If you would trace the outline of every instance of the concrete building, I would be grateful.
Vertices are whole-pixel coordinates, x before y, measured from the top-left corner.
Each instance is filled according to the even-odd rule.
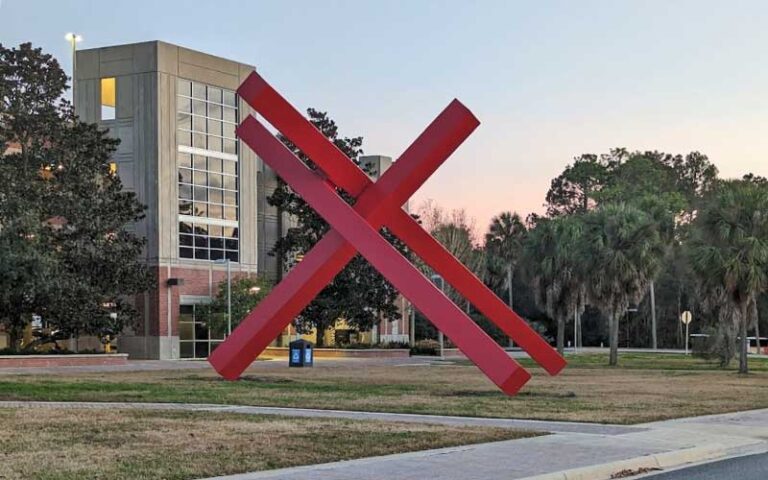
[[[79,50],[74,83],[75,112],[85,121],[98,123],[121,141],[113,161],[126,190],[134,191],[147,208],[146,218],[134,228],[148,239],[144,259],[156,272],[159,288],[136,300],[142,322],[118,338],[118,349],[134,358],[172,359],[183,358],[205,358],[224,339],[226,331],[212,331],[196,317],[196,310],[216,295],[219,283],[226,278],[227,261],[233,276],[260,275],[279,280],[281,267],[269,251],[289,222],[265,201],[277,184],[274,173],[234,136],[236,123],[253,112],[234,92],[255,67],[158,41]],[[408,322],[405,318],[353,336],[359,342],[408,341]],[[377,178],[392,164],[389,157],[371,156],[362,158]],[[286,342],[292,335],[289,327],[276,342]],[[405,300],[398,301],[405,313]]]
[[[208,302],[226,275],[228,261],[234,276],[262,274],[273,278],[277,276],[277,261],[267,253],[278,236],[278,214],[265,201],[276,178],[249,149],[243,147],[233,134],[238,121],[251,112],[247,104],[236,96],[235,90],[255,67],[157,41],[77,51],[76,77],[74,82],[76,110],[82,120],[99,123],[121,142],[114,159],[118,173],[127,190],[136,192],[138,199],[148,207],[145,220],[136,226],[137,232],[147,238],[146,261],[156,271],[159,287],[136,301],[142,316],[142,323],[119,339],[119,349],[136,358],[176,359],[206,357],[224,337],[225,332],[213,332],[195,318],[197,305]]]

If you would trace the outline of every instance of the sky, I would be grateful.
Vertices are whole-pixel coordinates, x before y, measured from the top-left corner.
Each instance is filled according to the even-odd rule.
[[[606,152],[613,147],[681,153],[697,150],[707,154],[725,177],[736,177],[748,172],[768,176],[768,1],[651,0],[647,1],[426,1],[258,1],[134,0],[130,1],[0,0],[0,42],[7,46],[29,41],[60,58],[68,72],[71,68],[65,32],[73,31],[84,36],[79,49],[158,39],[254,65],[262,75],[300,110],[312,107],[329,112],[344,136],[363,136],[365,153],[397,157],[453,98],[458,98],[480,119],[481,125],[415,196],[411,204],[430,199],[447,209],[464,208],[476,221],[481,234],[493,215],[509,209],[520,213],[541,212],[550,181],[578,154]]]

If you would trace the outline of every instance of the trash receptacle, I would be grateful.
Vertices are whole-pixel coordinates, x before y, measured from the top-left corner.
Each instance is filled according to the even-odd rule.
[[[289,367],[309,367],[313,366],[313,346],[311,342],[301,339],[289,342]]]

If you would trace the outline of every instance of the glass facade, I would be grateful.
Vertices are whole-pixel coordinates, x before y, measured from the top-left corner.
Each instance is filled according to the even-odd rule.
[[[239,261],[239,180],[238,143],[235,137],[235,129],[238,119],[237,98],[234,92],[179,78],[177,88],[177,115],[179,214],[179,258],[214,260],[226,258],[235,262]]]
[[[179,327],[180,349],[180,354],[181,358],[207,358],[210,354],[224,339],[225,335],[225,331],[219,331],[215,328],[210,328],[206,323],[201,321],[196,318],[196,311],[199,306],[195,305],[180,305]]]

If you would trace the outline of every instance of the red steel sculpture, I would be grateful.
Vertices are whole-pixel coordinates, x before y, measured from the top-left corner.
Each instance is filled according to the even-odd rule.
[[[526,323],[413,219],[401,206],[480,124],[473,114],[457,100],[452,101],[390,168],[375,183],[293,107],[255,71],[240,86],[238,94],[314,162],[319,170],[311,170],[251,115],[238,126],[237,135],[330,224],[331,229],[209,357],[209,361],[224,378],[235,380],[358,252],[440,329],[505,393],[513,395],[530,379],[530,375],[413,265],[379,234],[380,228],[387,227],[479,310],[497,325],[552,376],[565,367],[565,360]],[[336,192],[337,186],[357,199],[353,207],[347,204]]]

